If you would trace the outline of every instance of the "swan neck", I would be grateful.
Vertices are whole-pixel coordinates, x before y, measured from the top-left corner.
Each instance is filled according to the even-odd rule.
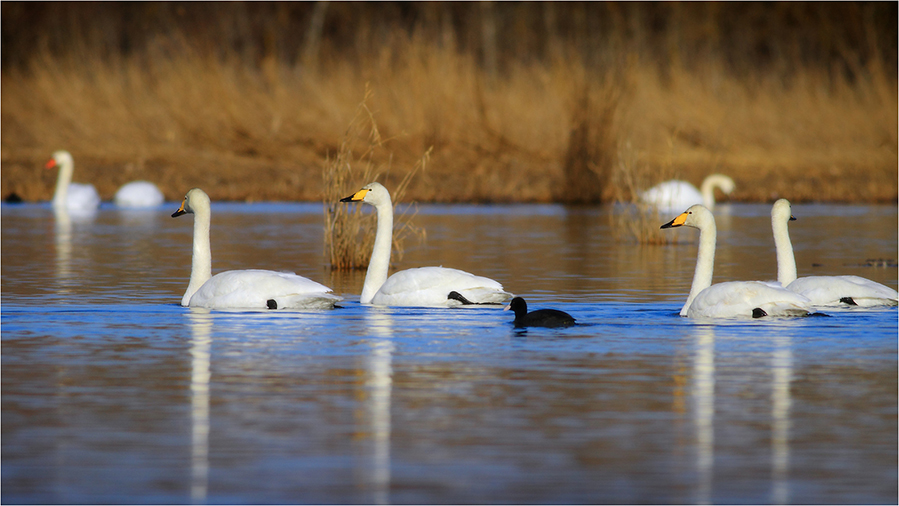
[[[69,160],[63,160],[59,165],[59,169],[52,205],[55,208],[65,207],[67,198],[68,190],[73,174],[73,161]]]
[[[187,306],[192,296],[205,282],[211,278],[211,259],[210,236],[210,210],[197,210],[194,215],[193,246],[191,272],[189,284],[182,300],[181,306]]]
[[[690,292],[687,300],[680,313],[682,316],[686,316],[689,308],[696,296],[703,290],[711,286],[713,275],[714,261],[717,231],[713,221],[700,228],[699,245],[695,270]]]
[[[782,286],[786,287],[797,278],[797,273],[795,259],[788,229],[788,223],[782,219],[776,219],[772,216],[772,227],[774,235],[777,263],[777,280]]]
[[[373,248],[360,299],[360,303],[370,303],[374,296],[387,279],[391,252],[393,225],[393,204],[389,201],[376,204],[377,216],[377,229]]]
[[[719,179],[713,176],[708,176],[703,181],[700,188],[700,193],[701,193],[704,206],[711,210],[714,209],[715,204],[714,193],[715,187],[721,187],[721,183]]]

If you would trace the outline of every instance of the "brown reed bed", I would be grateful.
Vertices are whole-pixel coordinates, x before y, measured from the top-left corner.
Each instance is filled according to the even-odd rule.
[[[40,169],[54,149],[70,149],[76,160],[75,181],[92,182],[107,200],[126,181],[144,178],[158,183],[169,199],[178,199],[186,187],[203,186],[215,200],[319,200],[330,190],[320,172],[336,160],[366,88],[375,92],[365,101],[390,149],[373,149],[366,159],[377,168],[389,164],[391,181],[400,181],[428,151],[428,168],[409,181],[404,199],[426,202],[630,202],[638,190],[674,176],[698,184],[709,172],[727,173],[737,182],[734,201],[764,201],[897,202],[897,105],[895,4],[781,4],[773,9],[753,4],[345,4],[180,4],[3,4],[1,177],[2,197],[15,193],[28,201],[50,200],[55,175]],[[640,164],[621,163],[621,146],[627,145]],[[638,168],[645,173],[629,183],[619,173]],[[728,24],[740,18],[760,21],[735,27]]]
[[[386,149],[385,144],[391,142],[381,137],[374,114],[367,106],[374,93],[367,88],[362,101],[358,106],[356,114],[343,136],[338,150],[333,158],[329,158],[322,171],[324,194],[324,248],[332,270],[366,269],[371,256],[377,223],[377,216],[363,204],[340,203],[340,199],[352,194],[369,182],[388,179],[390,165],[377,165],[374,161],[375,154]],[[394,202],[395,217],[391,253],[398,259],[402,258],[404,241],[409,236],[417,237],[422,242],[426,236],[425,231],[412,223],[414,208],[406,207],[397,212],[396,202],[403,200],[408,184],[416,173],[426,168],[430,149],[412,169],[404,174],[397,184],[388,187]]]

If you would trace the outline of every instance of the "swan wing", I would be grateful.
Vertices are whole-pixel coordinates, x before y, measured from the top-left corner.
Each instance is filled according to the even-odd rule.
[[[698,189],[691,184],[685,181],[675,180],[671,180],[659,184],[645,191],[641,195],[641,199],[646,203],[654,206],[661,211],[668,212],[682,211],[695,204],[699,204],[703,202],[702,196]]]
[[[756,281],[734,281],[715,284],[701,291],[690,305],[687,316],[694,318],[715,318],[752,317],[754,309],[762,309],[770,316],[804,316],[812,312],[812,305],[808,298],[783,288],[777,283]]]
[[[372,303],[378,305],[405,306],[440,306],[457,305],[458,301],[450,301],[447,297],[450,291],[457,291],[472,302],[499,304],[511,297],[497,281],[456,269],[439,267],[422,267],[399,271],[388,278],[372,299]]]
[[[114,202],[118,207],[135,208],[155,207],[164,203],[164,196],[154,183],[146,181],[133,181],[122,186],[116,193],[114,197]]]
[[[263,270],[234,270],[217,274],[204,283],[191,298],[189,303],[190,307],[202,307],[220,309],[227,308],[268,309],[270,299],[275,301],[278,309],[324,309],[331,308],[342,298],[333,294],[330,289],[316,282],[295,274]]]
[[[862,277],[849,275],[841,276],[812,276],[795,279],[787,288],[791,291],[801,294],[810,299],[814,305],[827,306],[838,306],[845,305],[844,300],[850,297],[858,306],[896,306],[899,295],[896,291],[884,285]]]
[[[68,189],[66,197],[66,208],[70,210],[92,210],[98,208],[101,200],[94,186],[90,184],[70,183]]]

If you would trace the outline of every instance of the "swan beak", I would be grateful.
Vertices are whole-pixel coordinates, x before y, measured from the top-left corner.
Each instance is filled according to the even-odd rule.
[[[689,213],[685,212],[669,222],[661,226],[660,229],[664,229],[678,227],[684,225],[686,219]]]
[[[795,221],[797,220],[792,214],[789,219],[789,221]]]
[[[362,201],[366,194],[371,190],[365,189],[361,189],[352,195],[348,197],[341,199],[340,202],[351,202]]]
[[[51,159],[47,161],[45,165],[45,169],[51,169],[55,167],[57,167],[57,162],[56,160],[51,158]]]
[[[172,218],[177,217],[187,213],[188,212],[184,209],[185,207],[186,200],[187,199],[183,200],[181,205],[178,210],[171,215]]]
[[[511,309],[511,304],[507,305],[503,308],[503,311],[506,311]]]

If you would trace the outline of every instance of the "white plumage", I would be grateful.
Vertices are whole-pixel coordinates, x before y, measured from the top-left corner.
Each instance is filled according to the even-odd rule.
[[[133,181],[122,186],[116,193],[113,200],[117,206],[125,208],[144,208],[157,207],[164,203],[164,196],[155,184],[147,181]]]
[[[788,222],[796,219],[792,216],[790,201],[780,198],[772,207],[771,216],[777,259],[778,281],[789,290],[803,295],[811,300],[812,304],[819,306],[845,306],[849,305],[868,306],[895,306],[899,297],[898,292],[884,285],[862,277],[850,275],[834,276],[810,276],[797,279],[797,270],[788,228]]]
[[[210,221],[211,213],[209,196],[198,187],[188,191],[179,209],[171,216],[175,217],[189,213],[194,214],[193,248],[191,273],[188,287],[181,301],[181,306],[200,307],[219,309],[328,309],[343,298],[332,294],[330,288],[296,274],[263,270],[231,270],[211,276]]]
[[[100,198],[94,186],[90,184],[71,183],[74,169],[74,163],[72,155],[68,151],[61,150],[53,153],[52,157],[45,165],[45,169],[59,168],[56,186],[52,203],[53,209],[65,209],[69,211],[78,212],[92,211],[97,209],[100,203]]]
[[[694,204],[702,204],[709,209],[714,209],[715,202],[714,189],[719,188],[726,194],[731,194],[735,187],[734,181],[729,176],[718,174],[713,174],[706,177],[701,185],[701,190],[697,190],[693,185],[685,181],[677,180],[672,180],[661,183],[641,193],[641,200],[662,212],[675,212],[685,209]]]
[[[497,281],[459,270],[441,267],[429,267],[415,268],[397,272],[388,278],[389,263],[393,228],[393,207],[388,190],[381,183],[374,182],[367,185],[351,196],[340,200],[344,202],[361,202],[374,206],[378,216],[376,236],[360,299],[360,303],[390,306],[452,306],[461,304],[459,300],[447,298],[453,290],[472,303],[491,303],[500,304],[511,297]]]
[[[712,281],[717,232],[714,218],[711,212],[702,205],[693,205],[683,213],[660,228],[667,228],[689,226],[700,230],[699,247],[695,271],[690,293],[686,302],[680,312],[681,316],[687,316],[693,318],[716,318],[770,316],[807,316],[813,309],[808,298],[785,289],[778,283],[755,281],[732,281],[711,285]]]

